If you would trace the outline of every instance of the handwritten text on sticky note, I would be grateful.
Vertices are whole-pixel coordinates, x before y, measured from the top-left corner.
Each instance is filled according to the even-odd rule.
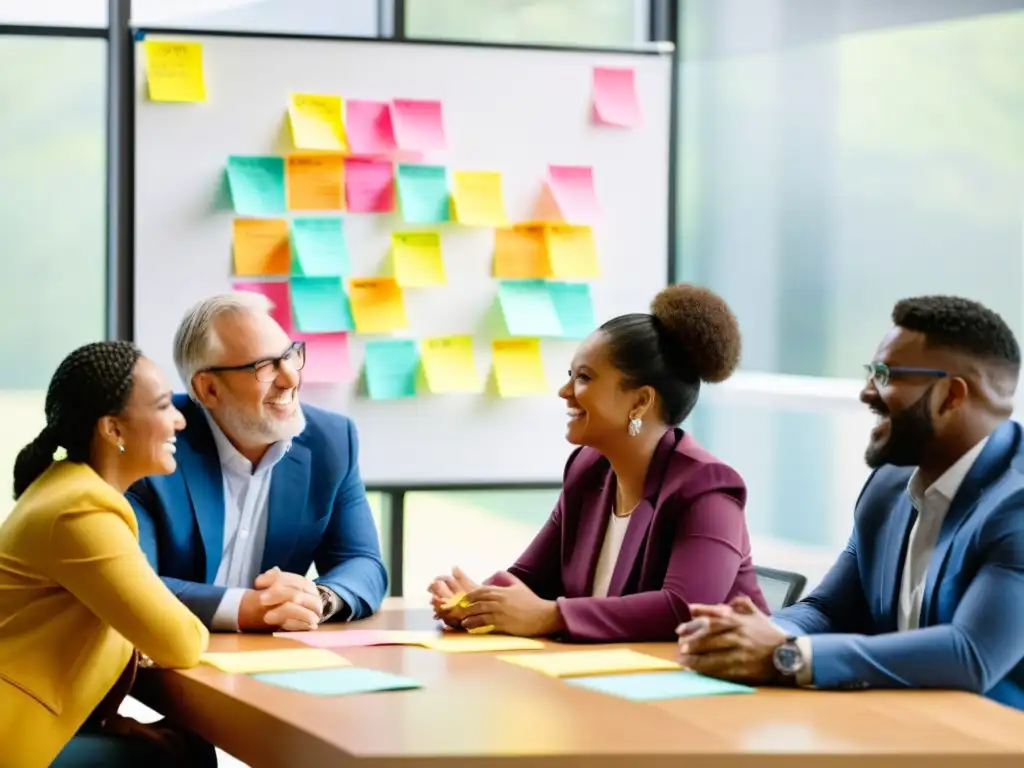
[[[340,153],[294,153],[288,155],[286,161],[287,187],[287,203],[289,210],[341,210],[344,204],[343,183],[343,170],[344,156]]]
[[[385,333],[406,329],[408,325],[402,289],[393,277],[384,277],[368,278],[352,278],[349,285],[349,293],[356,329],[359,333],[370,334]]]
[[[203,53],[201,44],[194,42],[162,41],[146,40],[145,45],[146,69],[149,97],[152,101],[177,102],[204,102],[206,98],[205,78],[203,64]]]

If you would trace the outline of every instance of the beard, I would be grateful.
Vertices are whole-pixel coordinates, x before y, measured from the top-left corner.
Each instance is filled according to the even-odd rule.
[[[870,442],[865,453],[865,460],[869,468],[874,469],[887,464],[898,466],[918,466],[929,443],[934,439],[935,431],[930,411],[929,402],[932,387],[929,387],[915,403],[897,414],[889,413],[890,428],[887,435],[879,441]]]
[[[294,414],[286,419],[261,418],[253,415],[236,403],[232,402],[225,405],[218,414],[225,430],[241,442],[251,444],[271,444],[281,441],[287,441],[299,435],[305,429],[305,418],[300,405],[296,407]]]

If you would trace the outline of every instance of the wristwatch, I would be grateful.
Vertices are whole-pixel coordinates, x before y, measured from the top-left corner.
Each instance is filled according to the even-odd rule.
[[[776,670],[785,678],[793,679],[803,670],[806,664],[806,660],[794,636],[788,636],[783,643],[776,647],[773,653],[773,663]]]
[[[321,623],[328,620],[337,613],[341,606],[342,602],[338,595],[330,589],[319,584],[316,585],[322,604],[322,614]]]

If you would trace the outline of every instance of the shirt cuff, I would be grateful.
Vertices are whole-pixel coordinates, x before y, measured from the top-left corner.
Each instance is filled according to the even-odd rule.
[[[240,629],[238,622],[240,605],[246,591],[242,588],[227,588],[212,618],[210,628],[215,631],[232,631],[236,632]]]
[[[813,687],[812,646],[811,638],[808,636],[795,637],[795,642],[804,660],[804,665],[796,675],[795,680],[798,686],[808,688]]]

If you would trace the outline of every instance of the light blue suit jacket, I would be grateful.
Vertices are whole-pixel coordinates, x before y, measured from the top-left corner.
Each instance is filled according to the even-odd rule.
[[[790,633],[811,635],[814,685],[819,688],[926,688],[970,690],[1024,710],[1024,450],[1021,425],[1006,421],[993,434],[957,492],[941,528],[927,577],[919,629],[897,633],[897,613],[906,546],[915,514],[906,490],[912,469],[887,466],[876,470],[867,482],[856,505],[854,530],[845,549],[820,585],[807,598],[773,616],[773,621]]]
[[[387,575],[380,553],[380,544],[358,468],[358,445],[355,425],[346,417],[304,404],[307,426],[272,470],[266,538],[261,571],[278,565],[282,570],[305,575],[313,562],[319,575],[317,582],[333,590],[351,608],[351,615],[337,617],[359,619],[377,611],[387,590]],[[208,422],[196,404],[181,394],[173,402],[184,415],[188,426],[177,436],[177,469],[172,475],[148,477],[132,486],[127,495],[138,516],[140,543],[151,564],[178,598],[209,626],[226,588],[213,585],[222,557],[225,510],[223,479],[217,450]]]

